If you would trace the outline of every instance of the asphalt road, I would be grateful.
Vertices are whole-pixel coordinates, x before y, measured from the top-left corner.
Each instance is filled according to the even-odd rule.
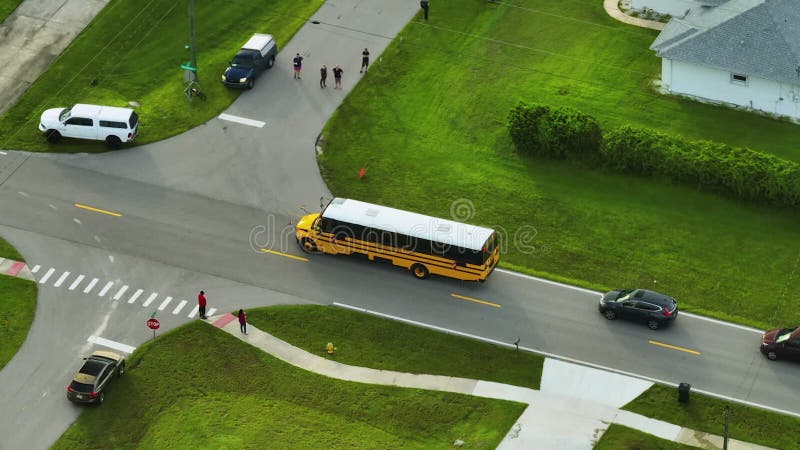
[[[0,156],[0,233],[21,250],[41,281],[52,268],[52,274],[41,284],[35,323],[22,350],[0,374],[0,411],[0,448],[46,448],[57,438],[81,410],[65,401],[63,389],[82,356],[94,346],[86,340],[92,335],[135,347],[153,336],[144,324],[155,310],[165,331],[188,321],[199,289],[207,290],[210,306],[221,311],[283,303],[343,303],[504,342],[520,339],[521,346],[668,382],[689,382],[696,388],[800,414],[800,365],[766,361],[758,352],[758,334],[748,329],[682,315],[673,327],[654,332],[639,324],[606,321],[597,311],[598,294],[497,270],[484,285],[441,279],[417,281],[403,270],[343,257],[303,254],[294,242],[290,224],[306,211],[318,210],[320,196],[330,196],[317,170],[313,145],[326,120],[357,81],[361,49],[368,46],[373,56],[372,71],[380,70],[379,54],[417,10],[418,2],[344,0],[324,5],[315,17],[321,24],[308,24],[282,49],[275,69],[268,72],[226,112],[266,123],[261,128],[215,119],[185,134],[156,144],[100,155],[34,155],[12,152]],[[344,91],[319,90],[315,70],[322,64],[340,64],[345,68]],[[306,76],[300,82],[291,79],[290,59],[297,51],[305,56]],[[120,214],[116,216],[76,207],[76,203]],[[651,340],[697,353],[654,345]],[[98,285],[85,292],[95,277]]]

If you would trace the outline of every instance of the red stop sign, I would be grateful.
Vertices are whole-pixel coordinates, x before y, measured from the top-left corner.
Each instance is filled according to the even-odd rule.
[[[157,330],[160,326],[160,324],[158,320],[154,318],[150,318],[152,319],[148,319],[147,324],[148,327],[153,330]]]

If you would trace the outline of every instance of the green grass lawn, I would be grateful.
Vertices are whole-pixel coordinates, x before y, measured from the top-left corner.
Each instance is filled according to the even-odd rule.
[[[102,407],[87,408],[52,448],[57,449],[92,448],[244,448],[261,449],[410,448],[415,449],[450,448],[456,439],[465,440],[465,448],[494,449],[524,409],[524,404],[446,393],[344,382],[297,369],[204,323],[195,321],[140,347],[130,359],[125,376],[113,384]]]
[[[513,350],[457,336],[442,333],[341,308],[329,306],[297,305],[260,308],[247,312],[248,323],[308,352],[326,357],[325,346],[330,341],[338,348],[333,356],[336,361],[350,365],[405,372],[451,376],[491,381],[539,389],[544,358],[538,355]]]
[[[2,238],[0,238],[0,257],[14,260],[19,261],[24,261],[23,257],[12,245]]]
[[[4,367],[13,357],[24,342],[34,318],[38,291],[36,283],[31,281],[7,276],[0,274],[0,370]],[[9,243],[0,237],[0,258],[6,258],[18,261],[24,261],[22,255]]]
[[[677,392],[675,388],[655,385],[630,403],[624,406],[623,409],[692,429],[722,436],[724,431],[724,413],[726,405],[730,405],[732,413],[729,420],[729,437],[735,439],[779,449],[799,449],[798,439],[800,432],[800,419],[755,408],[748,407],[693,393],[688,404],[677,403]]]
[[[0,24],[12,13],[23,0],[2,0],[0,3]]]
[[[565,163],[518,157],[505,130],[508,111],[520,100],[570,106],[596,116],[605,128],[627,123],[759,149],[800,161],[800,127],[755,115],[654,94],[648,85],[660,72],[660,62],[648,48],[657,33],[616,23],[605,15],[600,1],[523,1],[520,8],[475,1],[460,0],[438,4],[427,25],[414,20],[391,45],[326,126],[324,152],[319,159],[323,175],[334,194],[449,218],[451,203],[462,198],[472,202],[475,211],[466,221],[496,228],[503,239],[503,266],[596,288],[641,287],[657,289],[675,296],[683,309],[762,327],[800,323],[800,310],[791,306],[790,295],[800,289],[798,213],[744,203],[658,179],[650,180],[572,166]],[[367,177],[359,181],[357,171],[365,165]]]
[[[35,314],[38,290],[35,282],[3,275],[0,275],[0,370],[13,358],[24,342],[27,336]]]
[[[44,109],[81,103],[91,103],[124,107],[131,101],[139,102],[140,132],[135,143],[140,144],[161,140],[208,121],[233,102],[240,92],[222,87],[220,77],[228,62],[240,47],[254,32],[273,33],[280,49],[319,7],[324,0],[273,0],[265,2],[246,0],[232,0],[224,2],[196,2],[196,29],[199,76],[202,88],[209,98],[206,102],[196,101],[189,103],[182,93],[184,86],[180,65],[190,59],[189,51],[184,48],[188,41],[187,0],[117,0],[110,3],[0,120],[0,148],[66,152],[100,152],[108,150],[103,142],[68,140],[53,146],[46,143],[37,128],[41,113]]]
[[[594,450],[686,450],[696,448],[696,447],[665,440],[649,434],[617,424],[611,424],[594,447]]]

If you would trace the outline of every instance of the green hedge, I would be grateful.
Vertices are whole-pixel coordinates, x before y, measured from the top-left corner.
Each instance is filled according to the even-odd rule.
[[[712,189],[730,193],[740,198],[750,200],[762,200],[791,206],[800,205],[800,164],[746,148],[738,148],[710,141],[692,141],[646,129],[625,126],[608,132],[600,152],[605,164],[616,170],[639,175],[658,175]]]
[[[586,156],[596,157],[602,144],[602,133],[598,122],[593,117],[570,108],[562,107],[552,107],[540,104],[529,105],[521,101],[509,114],[509,130],[512,140],[519,151],[528,154],[562,159],[583,160]]]

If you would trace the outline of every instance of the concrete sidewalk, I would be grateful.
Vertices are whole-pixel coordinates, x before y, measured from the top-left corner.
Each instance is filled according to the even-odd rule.
[[[210,324],[296,367],[336,379],[373,384],[442,391],[525,403],[529,405],[497,448],[504,450],[527,449],[591,449],[612,422],[639,430],[672,441],[708,449],[722,449],[722,437],[693,430],[618,409],[653,385],[638,379],[550,359],[545,360],[541,390],[527,388],[486,381],[444,376],[414,374],[345,365],[304,351],[250,325],[246,336],[240,332],[237,318],[231,314],[209,317]],[[729,439],[729,450],[752,450],[769,448]]]
[[[32,272],[24,262],[17,261],[0,257],[0,275],[4,275],[26,279],[31,281],[35,281]]]
[[[109,0],[25,0],[17,8],[0,26],[0,89],[0,114],[9,109],[15,102],[107,4]]]
[[[624,23],[640,27],[658,30],[662,30],[666,25],[666,23],[633,17],[626,14],[619,9],[619,0],[604,0],[603,6],[608,15],[617,20]]]

